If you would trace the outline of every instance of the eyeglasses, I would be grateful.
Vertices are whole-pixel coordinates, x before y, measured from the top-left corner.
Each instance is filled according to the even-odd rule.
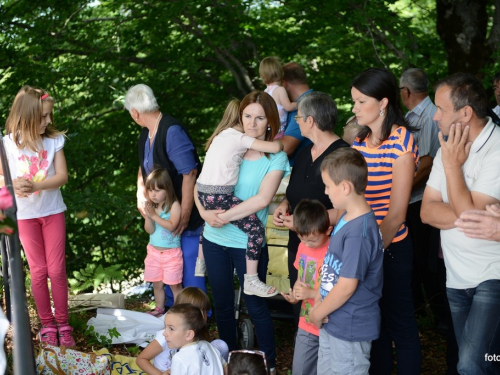
[[[267,374],[269,371],[267,364],[266,356],[264,352],[257,350],[247,350],[241,349],[243,350],[235,350],[230,352],[228,358],[228,364],[230,363],[232,355],[238,353],[245,354],[249,354],[261,356],[263,360]],[[301,117],[303,116],[298,116]]]
[[[299,118],[303,118],[304,120],[308,118],[310,116],[294,116],[295,121],[297,122]]]
[[[408,94],[411,94],[411,92],[408,87],[402,86],[404,87],[399,87],[400,90],[404,89],[408,90]]]

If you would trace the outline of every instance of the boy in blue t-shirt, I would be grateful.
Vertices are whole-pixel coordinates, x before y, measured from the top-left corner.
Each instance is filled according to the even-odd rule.
[[[382,284],[383,244],[379,228],[373,212],[365,199],[364,194],[367,184],[367,167],[365,159],[357,150],[350,148],[341,148],[324,158],[321,166],[322,176],[326,192],[335,208],[346,210],[339,220],[335,228],[323,263],[320,289],[315,302],[315,306],[310,312],[310,320],[320,328],[318,363],[318,374],[369,374],[371,341],[379,338],[380,328],[380,312],[378,303],[382,292]]]

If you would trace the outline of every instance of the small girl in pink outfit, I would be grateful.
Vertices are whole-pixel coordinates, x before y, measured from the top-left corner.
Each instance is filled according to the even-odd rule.
[[[283,137],[287,121],[288,112],[297,110],[297,103],[290,101],[287,93],[284,87],[281,86],[281,82],[284,74],[280,60],[276,57],[266,57],[261,62],[259,68],[259,73],[266,86],[265,92],[269,94],[273,98],[277,105],[280,121],[280,128],[275,138],[276,139],[280,139]]]
[[[68,182],[68,173],[63,149],[65,141],[64,133],[53,127],[53,112],[54,100],[46,91],[24,85],[15,97],[6,125],[6,135],[3,139],[16,198],[19,235],[30,269],[33,295],[42,325],[39,335],[40,341],[53,345],[75,346],[75,342],[72,336],[72,329],[68,323],[68,288],[65,259],[65,250],[66,232],[64,212],[66,208],[62,198],[60,187]],[[49,277],[55,310],[55,314],[52,313],[48,281]]]

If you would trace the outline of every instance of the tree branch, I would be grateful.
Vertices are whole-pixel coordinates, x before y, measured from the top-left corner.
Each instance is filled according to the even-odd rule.
[[[492,28],[490,34],[486,43],[492,50],[492,51],[496,51],[499,48],[500,44],[500,0],[496,0],[495,3],[495,10],[493,18],[493,23]]]
[[[394,45],[386,36],[384,32],[379,30],[377,25],[375,24],[373,20],[367,18],[367,22],[373,27],[373,30],[377,37],[379,41],[380,41],[385,45],[400,59],[405,61],[408,59],[407,58],[404,53],[397,49]],[[369,26],[368,28],[373,40],[373,35]]]
[[[123,108],[112,108],[107,110],[106,110],[97,114],[92,115],[84,117],[84,118],[78,119],[75,121],[84,122],[93,119],[101,117],[107,114],[119,111],[123,111]]]
[[[374,37],[371,30],[369,26],[367,24],[367,28],[369,33],[371,37],[371,40],[375,54],[377,58],[384,66],[387,70],[387,66],[380,57],[378,53],[378,52],[377,48],[375,44]]]

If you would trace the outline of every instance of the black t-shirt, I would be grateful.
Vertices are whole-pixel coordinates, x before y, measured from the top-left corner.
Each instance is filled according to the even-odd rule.
[[[303,148],[297,156],[292,171],[289,184],[286,192],[286,196],[291,208],[291,214],[300,201],[304,199],[315,199],[319,201],[328,209],[334,208],[329,198],[325,193],[325,186],[322,180],[320,167],[324,158],[331,153],[341,147],[350,147],[350,145],[341,139],[339,139],[331,144],[316,160],[312,161],[311,150],[313,146],[312,144]],[[290,230],[289,236],[288,251],[296,254],[300,241],[296,233]]]

